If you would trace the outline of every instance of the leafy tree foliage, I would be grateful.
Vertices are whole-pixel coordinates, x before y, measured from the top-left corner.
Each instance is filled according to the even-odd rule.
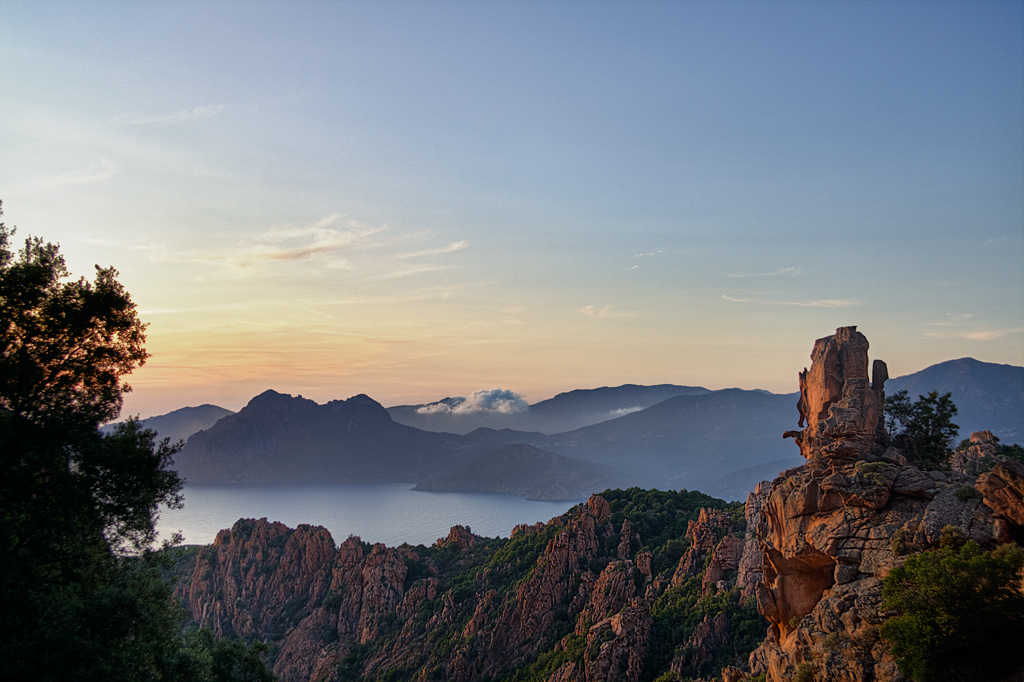
[[[1018,462],[1024,463],[1024,447],[1017,443],[1010,445],[999,444],[996,455],[1006,457],[1014,460]]]
[[[169,467],[176,447],[130,420],[106,436],[97,427],[119,415],[123,394],[130,389],[120,379],[145,361],[145,329],[128,294],[116,280],[116,270],[97,268],[95,281],[71,280],[58,247],[31,236],[16,254],[10,246],[13,231],[0,223],[0,465],[4,474],[0,482],[0,634],[5,645],[4,678],[42,680],[198,680],[259,679],[246,675],[224,676],[196,642],[186,642],[180,629],[184,614],[163,574],[170,558],[153,549],[157,505],[181,506],[181,480]],[[247,659],[231,645],[210,646],[224,658]]]
[[[951,420],[957,413],[957,409],[951,398],[951,393],[940,395],[936,390],[912,403],[904,389],[886,397],[884,408],[885,419],[895,444],[904,450],[910,460],[919,467],[927,469],[939,469],[947,466],[951,453],[950,445],[959,432],[959,427]]]
[[[954,682],[984,679],[1002,679],[1020,663],[1011,653],[1024,636],[1024,595],[1021,591],[1020,572],[1024,565],[1024,549],[1010,543],[990,552],[983,552],[975,542],[963,540],[962,533],[944,531],[942,548],[910,556],[903,565],[894,569],[883,582],[884,607],[897,613],[882,625],[881,635],[890,642],[901,671],[917,682]]]
[[[0,227],[0,330],[0,407],[32,423],[53,428],[90,430],[97,424],[114,419],[120,412],[123,394],[131,389],[120,379],[142,364],[147,356],[144,349],[145,331],[129,295],[117,281],[117,270],[97,267],[95,281],[80,280],[64,281],[69,274],[58,246],[30,236],[16,257],[8,244],[14,231]]]
[[[909,424],[913,415],[913,405],[907,390],[900,390],[890,395],[886,395],[883,408],[886,428],[891,435],[895,436]]]

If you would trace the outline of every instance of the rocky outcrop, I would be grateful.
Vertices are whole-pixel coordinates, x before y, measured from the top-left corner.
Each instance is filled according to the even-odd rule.
[[[811,356],[813,365],[799,374],[800,396],[798,404],[799,426],[807,425],[802,432],[790,431],[785,434],[796,438],[802,455],[808,460],[819,458],[853,461],[861,458],[871,450],[883,429],[880,420],[884,399],[884,382],[889,378],[885,362],[876,360],[872,368],[872,379],[868,380],[868,341],[854,326],[836,329],[836,335],[816,340]]]
[[[714,649],[721,646],[729,641],[729,620],[725,614],[720,613],[714,616],[706,615],[682,647],[678,648],[670,669],[677,675],[681,677],[685,676],[687,671],[693,669],[703,671],[707,670],[712,662]]]
[[[647,607],[639,602],[592,626],[587,633],[587,652],[585,660],[585,679],[589,682],[612,680],[627,682],[635,682],[639,680],[646,651],[645,650],[651,626],[651,616]]]
[[[998,451],[999,439],[989,431],[971,432],[967,447],[958,448],[954,453],[950,461],[950,467],[954,470],[971,475],[977,475],[987,469],[986,464],[994,463],[994,459]]]
[[[1018,529],[1024,528],[1024,464],[1005,457],[988,472],[979,476],[976,487],[983,494],[985,504],[993,509],[998,518]]]
[[[745,513],[746,529],[742,551],[737,571],[737,585],[741,590],[741,594],[745,598],[755,595],[756,585],[761,582],[762,574],[763,555],[757,536],[757,529],[760,523],[761,511],[765,504],[770,490],[770,482],[764,481],[757,485],[754,491],[748,495],[745,505]]]
[[[800,431],[785,434],[796,438],[807,465],[783,473],[761,499],[753,495],[748,507],[761,507],[756,529],[762,554],[762,578],[755,588],[759,610],[771,623],[765,642],[750,655],[752,674],[764,674],[774,682],[794,679],[798,665],[811,663],[816,679],[856,682],[900,679],[894,660],[879,638],[881,579],[909,553],[937,546],[944,527],[958,526],[965,536],[983,545],[994,542],[999,530],[991,508],[975,494],[963,494],[975,478],[956,471],[922,471],[910,465],[889,443],[880,418],[886,368],[876,359],[871,384],[867,383],[867,340],[850,326],[814,343],[811,369],[800,373]],[[1014,487],[994,472],[988,484],[978,483],[994,499],[1012,499]]]
[[[729,516],[719,511],[705,508],[701,509],[699,517],[693,521],[689,522],[686,536],[691,539],[689,547],[679,563],[672,579],[672,585],[680,585],[688,578],[696,575],[703,569],[705,559],[732,527]]]

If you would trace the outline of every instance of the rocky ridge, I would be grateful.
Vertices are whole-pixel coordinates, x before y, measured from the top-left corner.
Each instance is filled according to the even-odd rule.
[[[750,655],[751,675],[763,675],[774,682],[794,679],[799,665],[811,665],[816,679],[856,682],[903,679],[879,634],[882,579],[910,553],[938,546],[945,526],[958,526],[966,537],[988,548],[1009,537],[1024,519],[1014,516],[1020,509],[1024,468],[1005,462],[980,479],[955,471],[922,471],[908,464],[902,454],[890,445],[880,417],[887,372],[884,363],[876,359],[868,382],[868,341],[851,326],[815,342],[811,368],[800,374],[801,395],[798,406],[802,431],[785,433],[796,440],[808,464],[781,474],[762,495],[757,533],[762,557],[762,579],[755,587],[759,611],[771,623],[764,643]],[[725,676],[727,680],[749,679],[736,669]]]
[[[285,681],[367,679],[442,679],[463,681],[516,676],[520,679],[573,681],[650,679],[674,670],[691,677],[716,671],[724,663],[741,664],[766,627],[743,592],[752,593],[752,583],[738,583],[739,568],[756,549],[745,531],[744,506],[717,501],[699,493],[635,491],[607,491],[546,524],[517,527],[508,540],[481,538],[458,526],[431,547],[369,545],[352,536],[336,547],[326,529],[304,525],[293,530],[265,520],[242,520],[218,535],[215,543],[181,559],[176,590],[196,625],[209,627],[219,634],[272,641],[274,670]],[[742,635],[746,648],[736,649]]]

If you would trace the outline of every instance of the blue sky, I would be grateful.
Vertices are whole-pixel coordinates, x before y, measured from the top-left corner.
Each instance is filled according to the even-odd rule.
[[[208,401],[236,409],[266,387],[325,401],[364,392],[387,404],[420,402],[499,386],[534,401],[577,387],[664,382],[793,391],[815,338],[857,324],[896,376],[957,356],[1024,365],[1024,2],[875,2],[422,2],[105,3],[11,2],[0,4],[0,192],[8,224],[60,243],[75,274],[87,274],[94,263],[117,266],[149,325],[150,362],[135,374],[126,409],[146,416]]]

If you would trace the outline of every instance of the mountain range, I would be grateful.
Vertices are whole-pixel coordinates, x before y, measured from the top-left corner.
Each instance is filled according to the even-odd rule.
[[[245,408],[192,435],[176,458],[178,470],[189,482],[418,481],[454,475],[475,460],[510,445],[522,444],[577,461],[617,487],[639,486],[666,489],[695,489],[727,499],[742,499],[757,482],[803,462],[793,442],[782,440],[781,433],[796,427],[798,396],[737,389],[712,391],[694,386],[626,386],[567,392],[514,414],[492,415],[496,424],[515,423],[540,427],[532,431],[481,426],[466,433],[426,430],[469,415],[440,410],[417,412],[412,405],[388,409],[364,395],[320,405],[307,399],[269,391],[253,398]],[[977,430],[990,430],[1009,444],[1024,434],[1024,368],[962,359],[946,362],[886,383],[887,394],[904,388],[914,398],[931,390],[953,393],[962,438]],[[509,467],[496,465],[493,458],[458,474],[460,489],[497,490],[509,486]],[[553,424],[578,423],[619,413],[614,417],[561,432],[545,433]],[[514,491],[526,495],[545,495],[540,487]],[[400,423],[415,414],[422,427]],[[464,399],[446,399],[449,407]]]
[[[450,475],[431,478],[417,484],[413,490],[433,492],[483,492],[521,495],[530,500],[576,500],[587,497],[591,493],[612,487],[612,478],[604,475],[587,463],[524,444],[514,444],[505,446],[475,459],[458,471]]]
[[[641,410],[678,395],[697,395],[710,393],[707,388],[666,384],[650,386],[627,384],[622,386],[575,390],[558,394],[552,398],[530,405],[503,405],[501,410],[477,409],[477,404],[462,397],[450,397],[431,403],[416,405],[401,405],[388,408],[388,412],[396,422],[425,430],[466,434],[478,428],[509,429],[524,431],[536,431],[548,434],[560,433],[601,422]]]
[[[187,440],[193,433],[210,428],[223,417],[234,414],[231,410],[209,404],[205,404],[195,407],[184,407],[163,415],[151,417],[140,421],[141,426],[156,432],[159,438],[169,438],[172,442],[183,441]],[[100,429],[105,432],[111,432],[116,425],[110,423]]]

